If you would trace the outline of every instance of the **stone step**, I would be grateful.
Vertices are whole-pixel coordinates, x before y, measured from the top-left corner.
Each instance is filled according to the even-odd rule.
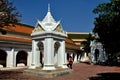
[[[47,70],[43,70],[36,68],[38,69],[29,69],[25,70],[24,74],[31,75],[39,76],[40,77],[51,78],[64,75],[67,74],[69,74],[73,72],[73,70],[71,69],[61,69],[53,70],[49,70],[45,71]]]
[[[25,66],[23,67],[7,67],[3,68],[5,67],[1,68],[0,67],[0,71],[7,70],[11,70],[20,69],[24,69],[29,68]]]

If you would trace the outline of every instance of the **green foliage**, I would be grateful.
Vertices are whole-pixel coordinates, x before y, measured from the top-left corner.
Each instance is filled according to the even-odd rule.
[[[20,21],[19,19],[21,16],[17,10],[16,7],[13,6],[13,2],[9,2],[8,0],[0,0],[0,27],[8,26],[10,22],[11,23],[16,23]]]
[[[105,48],[108,53],[115,53],[120,52],[119,45],[120,47],[120,41],[119,36],[116,36],[120,34],[120,0],[109,0],[111,1],[107,3],[99,4],[93,11],[93,13],[97,14],[99,16],[96,17],[94,22],[95,26],[93,30],[94,33],[98,33],[99,37],[100,37],[100,41],[103,43]]]

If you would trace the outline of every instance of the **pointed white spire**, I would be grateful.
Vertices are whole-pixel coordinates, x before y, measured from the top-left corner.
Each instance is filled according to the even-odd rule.
[[[42,21],[38,21],[38,24],[40,24],[42,28],[46,31],[53,31],[60,23],[60,21],[56,22],[51,14],[50,9],[50,4],[48,4],[48,11],[46,15],[43,19]]]
[[[44,19],[43,18],[43,22],[55,22],[55,21],[51,14],[50,9],[50,4],[48,4],[48,11]]]
[[[50,12],[50,4],[48,4],[48,12]]]

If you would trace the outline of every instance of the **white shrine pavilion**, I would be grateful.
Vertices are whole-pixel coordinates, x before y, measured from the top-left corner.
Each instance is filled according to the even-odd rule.
[[[56,22],[52,16],[50,11],[50,7],[48,7],[48,11],[47,14],[43,20],[44,21],[38,21],[35,28],[32,33],[31,35],[32,37],[32,67],[36,68],[35,67],[40,64],[39,63],[40,61],[35,59],[37,59],[37,55],[38,57],[40,52],[43,56],[44,54],[44,57],[42,57],[42,61],[41,61],[43,64],[43,70],[55,70],[55,66],[61,66],[63,68],[67,68],[65,64],[66,64],[66,60],[65,47],[65,39],[66,35],[63,30],[62,25],[61,27],[60,21]]]

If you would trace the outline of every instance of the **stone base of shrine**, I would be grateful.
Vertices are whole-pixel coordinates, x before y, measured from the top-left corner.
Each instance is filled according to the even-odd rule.
[[[73,72],[73,70],[71,69],[65,68],[67,69],[63,69],[49,70],[42,70],[41,68],[37,68],[35,69],[29,69],[25,70],[23,74],[29,75],[33,75],[41,77],[50,78],[51,78],[64,75],[67,74],[69,74]]]

